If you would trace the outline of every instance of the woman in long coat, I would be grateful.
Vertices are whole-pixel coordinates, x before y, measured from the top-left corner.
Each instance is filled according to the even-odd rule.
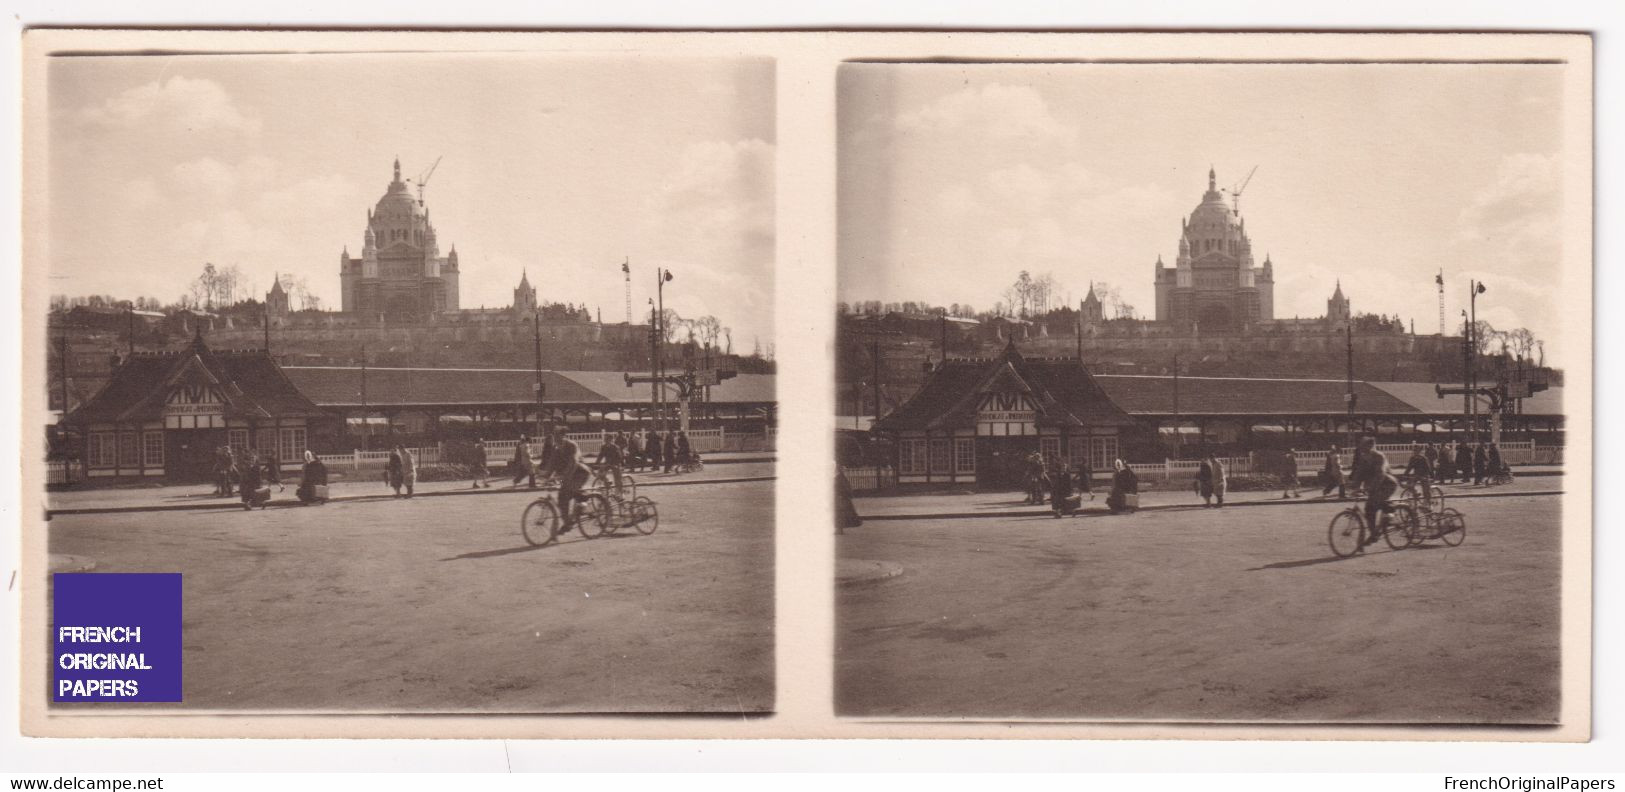
[[[1488,481],[1488,466],[1489,460],[1487,450],[1485,444],[1479,444],[1474,448],[1473,455],[1473,462],[1474,484],[1480,484]]]
[[[415,462],[410,453],[402,445],[397,445],[391,453],[388,463],[388,483],[395,491],[396,496],[400,497],[403,486],[406,491],[406,497],[412,497],[415,483]]]
[[[1222,507],[1226,485],[1226,472],[1223,464],[1216,456],[1211,454],[1202,461],[1198,471],[1198,493],[1203,497],[1205,506],[1214,505],[1213,500],[1217,500],[1216,507]]]
[[[1471,445],[1467,443],[1458,443],[1455,450],[1454,468],[1456,476],[1462,483],[1466,483],[1473,470],[1473,455]]]

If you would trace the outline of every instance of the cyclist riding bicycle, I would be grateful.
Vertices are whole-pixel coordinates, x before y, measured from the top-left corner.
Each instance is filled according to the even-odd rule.
[[[554,431],[549,471],[559,482],[557,500],[562,518],[562,531],[568,531],[575,523],[577,497],[591,477],[591,470],[582,462],[579,446],[567,437],[564,427],[557,427]]]
[[[596,463],[601,466],[607,467],[613,478],[614,488],[617,495],[623,491],[623,470],[625,463],[625,455],[619,444],[619,438],[611,438],[601,446]]]
[[[1375,439],[1369,437],[1361,439],[1359,446],[1359,462],[1354,471],[1354,480],[1359,485],[1363,485],[1366,493],[1365,512],[1366,523],[1369,528],[1361,547],[1377,542],[1381,532],[1377,516],[1379,512],[1385,516],[1394,510],[1390,500],[1399,488],[1398,480],[1389,473],[1387,460],[1384,454],[1375,448]]]
[[[1421,445],[1413,445],[1412,454],[1402,475],[1407,480],[1407,484],[1431,509],[1432,503],[1432,484],[1434,473],[1434,466]]]

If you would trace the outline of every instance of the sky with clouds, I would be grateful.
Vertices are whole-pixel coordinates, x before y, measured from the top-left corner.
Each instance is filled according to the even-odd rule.
[[[1499,328],[1527,327],[1544,339],[1557,336],[1565,289],[1560,277],[1563,149],[1561,65],[1481,65],[847,64],[839,75],[840,299],[964,303],[990,309],[1019,271],[1050,272],[1079,300],[1092,280],[1110,283],[1145,316],[1154,312],[1153,269],[1158,256],[1173,265],[1182,221],[1200,201],[1211,165],[1221,187],[1233,187],[1258,166],[1240,201],[1256,256],[1274,259],[1276,316],[1321,316],[1338,278],[1356,310],[1413,318],[1419,334],[1438,331],[1437,271],[1445,273],[1447,321],[1456,325],[1472,277],[1487,283],[1478,314]]]
[[[665,302],[684,316],[714,315],[731,330],[737,350],[772,341],[774,214],[774,66],[769,60],[497,54],[331,54],[290,56],[60,57],[49,64],[50,256],[53,293],[177,298],[207,262],[240,267],[259,294],[278,271],[303,279],[328,307],[339,307],[339,252],[360,253],[367,212],[384,193],[395,156],[409,179],[443,156],[424,196],[444,254],[455,243],[460,259],[462,307],[507,306],[523,269],[543,300],[585,303],[613,322],[626,318],[622,258],[631,257],[634,313],[644,313],[657,266],[675,271]]]

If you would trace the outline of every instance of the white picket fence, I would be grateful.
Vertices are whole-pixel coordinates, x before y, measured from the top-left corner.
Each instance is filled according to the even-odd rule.
[[[1563,464],[1563,446],[1537,446],[1531,441],[1501,443],[1500,448],[1503,462],[1510,465],[1537,464]],[[1162,463],[1133,463],[1128,466],[1138,475],[1165,479],[1194,478],[1201,464],[1199,460],[1166,460]],[[1299,474],[1313,474],[1324,467],[1329,450],[1295,452]],[[1412,443],[1380,444],[1375,447],[1389,457],[1390,465],[1403,466],[1411,453]],[[1220,458],[1229,475],[1250,474],[1254,472],[1253,460],[1249,457]],[[1264,454],[1261,460],[1263,471],[1272,473],[1280,452],[1271,451]],[[1352,450],[1340,451],[1339,464],[1345,468],[1352,467]]]
[[[871,491],[888,489],[896,485],[897,481],[895,470],[891,466],[847,467],[842,466],[842,469],[853,491]]]
[[[724,428],[690,430],[687,434],[692,448],[699,453],[773,451],[776,443],[776,427],[770,427],[764,432],[750,432],[730,431]],[[353,451],[349,453],[319,455],[320,459],[331,468],[336,466],[358,471],[367,468],[381,468],[386,466],[391,450],[379,451]],[[506,465],[514,456],[517,440],[485,440],[487,464],[491,466]],[[568,433],[567,437],[576,443],[583,454],[596,455],[602,446],[616,432],[606,431]],[[440,448],[436,446],[409,448],[419,464],[433,464],[440,460]],[[541,453],[541,442],[532,442],[531,447],[532,456]]]

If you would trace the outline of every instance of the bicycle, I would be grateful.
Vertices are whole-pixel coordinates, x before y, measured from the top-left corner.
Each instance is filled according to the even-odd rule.
[[[587,490],[600,492],[612,499],[633,500],[637,499],[637,482],[632,475],[623,472],[620,478],[620,488],[616,488],[611,474],[613,469],[607,466],[593,466],[592,471],[592,477]]]
[[[556,541],[559,535],[567,532],[573,528],[579,530],[584,539],[593,539],[603,535],[610,527],[613,511],[609,500],[602,492],[580,492],[574,498],[576,507],[574,519],[564,525],[557,505],[552,497],[544,495],[534,500],[525,508],[521,518],[521,533],[526,542],[533,546],[545,546]]]
[[[616,505],[617,519],[607,523],[605,534],[614,535],[621,527],[632,526],[642,535],[650,535],[658,529],[659,521],[658,509],[654,501],[645,496],[639,496],[631,500],[618,501]]]
[[[1443,511],[1445,507],[1445,494],[1441,487],[1426,479],[1401,476],[1399,480],[1401,484],[1400,497],[1420,513],[1437,513]],[[1425,493],[1419,491],[1418,487],[1423,481],[1427,481],[1427,489]]]
[[[1355,504],[1334,515],[1328,527],[1328,541],[1334,555],[1341,558],[1349,557],[1363,550],[1368,529],[1364,515],[1363,507]],[[1381,531],[1382,537],[1391,549],[1398,550],[1405,548],[1416,542],[1418,519],[1417,511],[1410,504],[1402,502],[1389,502],[1389,511],[1383,513],[1376,530]]]

